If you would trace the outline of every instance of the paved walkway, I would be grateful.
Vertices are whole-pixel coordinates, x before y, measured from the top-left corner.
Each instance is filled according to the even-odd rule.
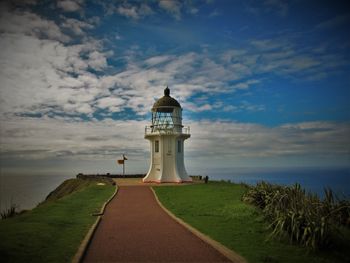
[[[222,255],[213,248],[201,240],[175,221],[159,207],[149,186],[121,186],[115,198],[111,201],[107,207],[101,222],[96,231],[85,256],[83,262],[173,262],[230,262],[227,258]]]

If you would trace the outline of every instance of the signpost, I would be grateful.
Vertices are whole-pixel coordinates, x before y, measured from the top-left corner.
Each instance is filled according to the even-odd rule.
[[[128,160],[124,154],[122,155],[122,159],[117,160],[118,164],[122,164],[123,166],[123,177],[125,177],[125,160]]]

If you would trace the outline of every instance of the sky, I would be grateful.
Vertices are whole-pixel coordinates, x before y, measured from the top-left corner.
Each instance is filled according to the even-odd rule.
[[[1,174],[61,174],[121,172],[122,168],[115,161],[124,153],[128,156],[127,169],[129,173],[146,172],[149,164],[149,142],[144,139],[145,126],[151,123],[150,110],[154,102],[163,95],[164,87],[169,86],[171,93],[180,103],[183,109],[183,124],[191,127],[191,138],[185,142],[185,164],[190,175],[223,168],[233,170],[238,167],[350,167],[350,8],[346,1],[263,0],[259,1],[203,0],[167,0],[134,1],[54,0],[1,1],[0,6],[0,154]]]

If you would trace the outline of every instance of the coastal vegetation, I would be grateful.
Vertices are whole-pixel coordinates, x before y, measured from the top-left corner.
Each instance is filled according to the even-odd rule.
[[[98,212],[103,204],[112,194],[115,188],[111,184],[106,181],[99,183],[99,181],[93,180],[70,179],[66,181],[48,196],[47,200],[40,204],[36,208],[11,218],[0,220],[0,253],[2,262],[70,262],[87,232],[96,219],[92,214]]]
[[[10,207],[3,209],[5,210],[0,211],[0,215],[1,219],[5,219],[8,218],[13,217],[18,214],[17,207],[17,205],[15,204],[11,204]]]
[[[336,197],[330,188],[325,190],[325,197],[322,201],[317,195],[310,193],[306,193],[298,183],[293,186],[285,186],[275,185],[264,182],[260,182],[256,186],[252,187],[243,195],[243,200],[260,208],[265,217],[268,221],[272,230],[272,236],[279,237],[287,235],[291,242],[297,243],[315,250],[318,249],[326,249],[331,247],[337,240],[342,238],[341,234],[350,227],[350,202],[347,200],[342,200]]]
[[[177,216],[203,233],[214,239],[243,256],[250,262],[332,262],[348,262],[350,259],[347,252],[350,248],[350,234],[346,228],[342,229],[343,233],[343,240],[340,240],[327,250],[314,249],[314,250],[308,248],[290,241],[289,235],[270,236],[273,231],[270,227],[271,223],[267,219],[262,209],[256,206],[243,201],[242,198],[249,190],[249,186],[241,184],[235,184],[224,182],[210,182],[207,184],[198,184],[186,187],[168,186],[158,187],[154,187],[155,192],[164,206]]]
[[[110,178],[102,177],[97,178],[99,177],[93,178],[95,177],[89,177],[91,178],[82,179],[76,178],[78,179],[69,179],[64,181],[64,182],[51,192],[48,195],[45,200],[46,201],[44,202],[57,200],[72,193],[79,191],[87,187],[92,185],[96,185],[96,183],[102,183],[110,185],[115,185],[114,181]]]

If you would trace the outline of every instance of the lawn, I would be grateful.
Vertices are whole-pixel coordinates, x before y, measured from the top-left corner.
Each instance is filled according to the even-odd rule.
[[[32,210],[11,218],[5,219],[0,221],[0,248],[1,262],[70,262],[87,232],[96,219],[96,217],[90,215],[99,211],[105,201],[113,194],[115,187],[109,184],[103,186],[97,185],[97,182],[92,182],[72,193],[57,200],[45,202]]]
[[[153,187],[156,193],[163,205],[171,211],[177,216],[200,231],[235,251],[244,257],[250,262],[338,262],[349,262],[350,258],[345,251],[349,251],[350,245],[346,244],[347,248],[337,249],[337,251],[319,251],[313,252],[299,246],[291,244],[287,239],[278,239],[268,238],[271,231],[258,209],[241,201],[241,197],[245,190],[244,186],[237,184],[231,184],[223,182],[211,182],[208,184],[202,184],[187,186],[175,186]]]

